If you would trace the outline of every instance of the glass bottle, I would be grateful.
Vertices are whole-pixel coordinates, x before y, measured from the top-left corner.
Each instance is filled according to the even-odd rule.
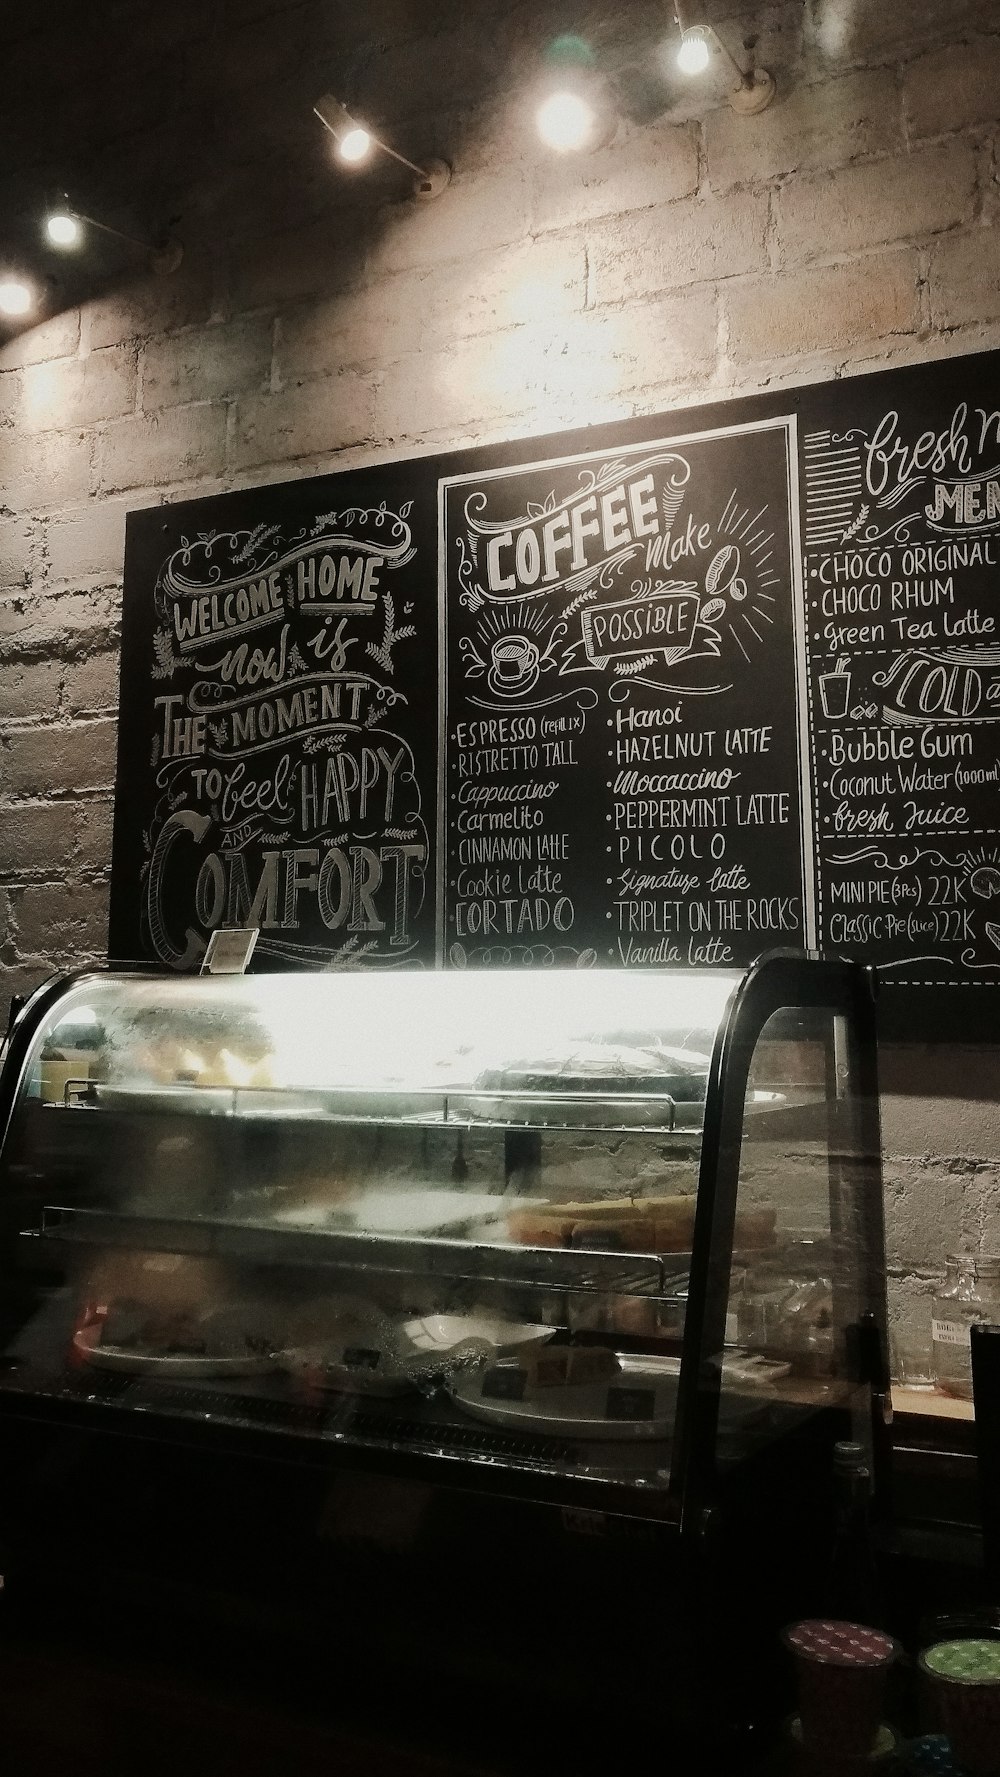
[[[949,1394],[967,1400],[972,1399],[970,1326],[974,1323],[985,1323],[1000,1320],[1000,1256],[984,1256],[977,1261],[973,1255],[960,1254],[947,1257],[945,1282],[933,1298],[932,1316],[933,1374],[938,1387]]]
[[[826,1608],[832,1618],[881,1627],[884,1615],[882,1588],[873,1541],[870,1515],[872,1492],[871,1472],[864,1447],[856,1442],[840,1441],[835,1444],[833,1453],[834,1529],[827,1586]]]

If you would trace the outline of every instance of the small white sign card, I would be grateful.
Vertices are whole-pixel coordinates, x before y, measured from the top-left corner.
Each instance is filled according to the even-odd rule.
[[[219,927],[211,934],[200,970],[200,974],[245,974],[259,935],[260,928],[231,928]]]

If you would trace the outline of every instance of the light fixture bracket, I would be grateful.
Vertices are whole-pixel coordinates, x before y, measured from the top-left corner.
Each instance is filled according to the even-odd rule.
[[[153,271],[159,275],[171,275],[177,271],[182,263],[184,250],[181,242],[174,237],[167,237],[151,252],[150,260]]]
[[[443,161],[431,158],[423,165],[419,165],[398,151],[357,118],[333,94],[324,94],[314,103],[313,112],[338,143],[352,130],[361,129],[368,135],[373,146],[410,170],[414,176],[413,195],[424,202],[436,196],[449,184],[452,169]]]
[[[690,25],[686,11],[687,0],[674,0],[674,17],[682,42],[689,31],[709,33],[738,77],[738,82],[729,92],[729,102],[733,110],[744,116],[754,116],[764,111],[772,102],[776,95],[776,84],[773,75],[765,69],[754,66],[751,53],[750,66],[745,68],[733,53],[724,37],[715,26],[700,18],[695,25]],[[756,40],[747,39],[745,46],[749,50]]]
[[[729,102],[734,111],[743,116],[754,116],[764,111],[772,102],[776,94],[776,83],[772,74],[764,68],[755,68],[730,91]]]
[[[76,208],[64,193],[59,203],[52,207],[84,228],[92,228],[126,244],[140,253],[146,255],[151,268],[157,275],[171,275],[178,270],[183,260],[184,250],[180,241],[174,236],[167,234],[152,242],[140,239]]]
[[[418,201],[428,202],[440,195],[450,183],[452,170],[448,162],[435,158],[428,158],[425,162],[422,172],[413,178],[413,195]]]

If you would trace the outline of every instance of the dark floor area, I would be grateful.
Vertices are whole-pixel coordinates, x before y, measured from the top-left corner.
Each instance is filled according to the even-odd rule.
[[[369,1735],[342,1729],[315,1718],[308,1709],[297,1715],[222,1689],[208,1675],[201,1683],[156,1664],[110,1662],[97,1651],[98,1625],[81,1625],[80,1653],[39,1643],[6,1641],[0,1648],[0,1713],[5,1777],[180,1777],[321,1777],[483,1777],[492,1768],[478,1759],[430,1755],[394,1742],[374,1727]],[[336,1676],[331,1672],[331,1693],[335,1693]]]

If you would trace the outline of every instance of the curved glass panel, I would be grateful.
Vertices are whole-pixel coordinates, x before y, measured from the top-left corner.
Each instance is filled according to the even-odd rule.
[[[845,1017],[828,1007],[784,1007],[771,1014],[754,1047],[740,1146],[734,1244],[729,1267],[725,1354],[721,1367],[718,1457],[723,1461],[744,1460],[749,1451],[786,1435],[809,1417],[832,1410],[855,1410],[854,1435],[867,1442],[866,1393],[858,1384],[857,1330],[863,1313],[873,1305],[871,1279],[882,1274],[881,1217],[870,1214],[873,1201],[880,1205],[880,1157],[870,1142],[878,1107],[863,1100],[850,1061]],[[767,1223],[767,1241],[747,1249],[738,1231]],[[756,1109],[765,1093],[777,1108],[763,1115]]]

